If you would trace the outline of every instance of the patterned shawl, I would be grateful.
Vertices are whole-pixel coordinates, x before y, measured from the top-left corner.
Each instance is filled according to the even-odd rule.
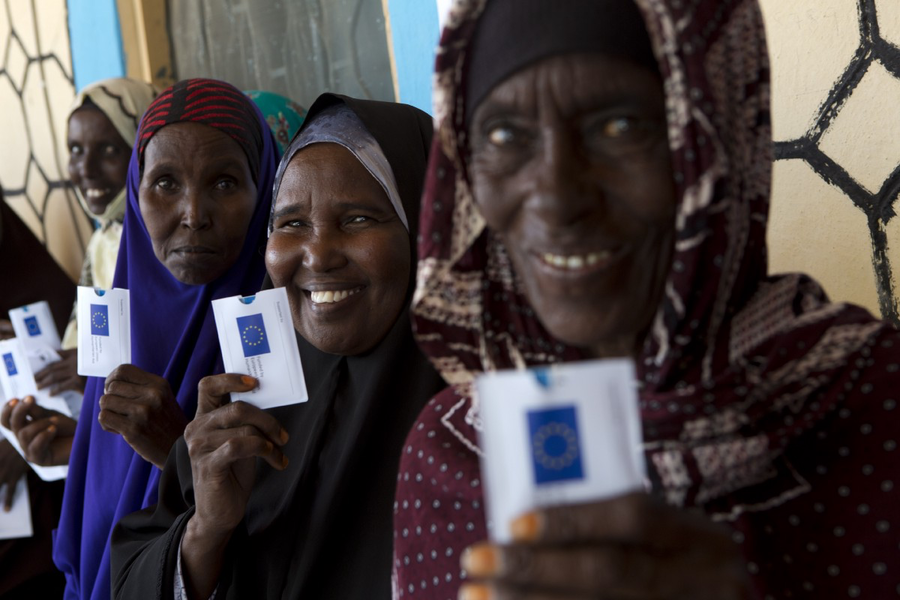
[[[762,19],[756,0],[635,0],[644,16],[664,82],[669,140],[678,198],[675,251],[663,298],[637,360],[646,447],[653,485],[674,505],[701,505],[717,518],[735,518],[744,511],[768,507],[809,490],[809,485],[783,456],[783,448],[836,410],[847,395],[856,392],[863,370],[846,368],[856,358],[868,356],[871,347],[889,328],[858,307],[829,303],[819,285],[801,274],[767,277],[766,234],[772,159],[769,106],[769,67]],[[469,397],[469,383],[478,372],[574,360],[581,353],[558,342],[541,326],[524,296],[503,246],[486,227],[473,200],[466,167],[465,90],[469,41],[486,0],[456,0],[450,11],[436,60],[434,111],[437,126],[422,208],[418,280],[412,311],[417,341],[461,399],[446,411],[442,422],[462,443],[477,451],[478,404]]]

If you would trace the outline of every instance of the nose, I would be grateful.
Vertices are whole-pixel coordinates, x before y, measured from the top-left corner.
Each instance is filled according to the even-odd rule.
[[[80,174],[83,179],[90,180],[94,180],[100,178],[100,159],[101,161],[100,152],[89,148],[86,148],[83,152],[82,158],[78,163]]]
[[[601,208],[603,196],[598,186],[592,184],[589,174],[590,166],[579,146],[579,140],[562,127],[554,126],[543,130],[541,152],[532,172],[532,187],[528,204],[535,215],[550,226],[567,227],[585,222],[587,216]]]
[[[341,268],[347,264],[348,260],[344,250],[344,245],[341,234],[331,228],[319,227],[312,231],[303,241],[303,266],[313,272],[324,273]]]
[[[210,228],[212,224],[212,210],[213,206],[210,199],[203,194],[194,189],[187,188],[178,203],[181,214],[181,222],[182,226],[193,231],[197,231]]]

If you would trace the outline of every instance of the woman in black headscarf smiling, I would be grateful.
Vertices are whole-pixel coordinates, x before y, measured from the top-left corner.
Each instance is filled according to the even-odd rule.
[[[228,404],[228,393],[253,389],[256,380],[235,373],[201,380],[197,416],[171,454],[160,485],[159,505],[123,519],[113,536],[113,594],[121,599],[146,595],[149,589],[162,599],[185,593],[192,598],[279,597],[389,598],[393,492],[402,441],[418,410],[443,384],[412,340],[407,310],[412,295],[419,203],[432,130],[430,117],[410,106],[350,99],[326,93],[312,107],[303,128],[287,150],[278,170],[266,262],[273,285],[287,287],[310,399],[307,403],[263,411],[241,402]]]

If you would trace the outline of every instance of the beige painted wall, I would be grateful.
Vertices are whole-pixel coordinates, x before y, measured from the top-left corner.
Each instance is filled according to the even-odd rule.
[[[65,144],[65,118],[74,94],[70,48],[65,0],[0,0],[0,127],[4,141],[0,148],[0,182],[5,190],[6,200],[47,246],[50,252],[73,279],[77,279],[83,258],[83,249],[90,235],[91,225],[72,193],[64,189],[68,154]]]
[[[853,203],[863,198],[891,207],[897,195],[881,188],[900,164],[900,79],[890,73],[868,33],[872,24],[879,23],[883,39],[893,44],[900,44],[900,2],[893,0],[761,0],[768,33],[773,79],[773,132],[776,142],[808,139],[821,151],[818,174],[811,160],[795,158],[777,160],[774,167],[773,195],[769,234],[770,272],[805,271],[820,281],[833,299],[861,304],[877,315],[888,304],[897,305],[897,282],[876,271],[877,251],[880,247],[894,273],[900,273],[900,218],[870,221],[863,209]],[[860,78],[847,72],[856,55]],[[842,172],[851,179],[839,186],[833,174]],[[821,120],[822,111],[832,107],[833,119]],[[878,230],[887,232],[887,243],[878,240]],[[879,305],[879,285],[884,295]]]

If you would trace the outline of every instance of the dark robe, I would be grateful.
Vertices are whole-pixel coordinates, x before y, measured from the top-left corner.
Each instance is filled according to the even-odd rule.
[[[26,225],[6,203],[0,193],[0,319],[7,319],[8,310],[43,300],[48,302],[55,322],[60,333],[64,330],[75,295],[75,285]],[[34,532],[31,538],[0,541],[0,563],[3,567],[0,577],[0,597],[11,600],[18,598],[49,598],[61,596],[65,580],[53,564],[51,557],[51,534],[59,519],[64,482],[44,482],[30,469],[27,474]]]
[[[390,599],[391,593],[392,511],[397,469],[404,437],[424,403],[445,385],[413,340],[408,313],[404,309],[383,341],[365,355],[347,357],[325,354],[298,337],[302,362],[310,398],[307,403],[271,409],[270,413],[289,431],[291,437],[284,450],[291,463],[280,473],[260,459],[257,465],[257,478],[244,519],[230,540],[216,598],[297,598]],[[190,459],[183,438],[176,443],[161,477],[158,505],[122,519],[112,536],[113,595],[117,598],[151,597],[171,599],[179,544],[194,507]],[[318,111],[342,101],[358,115],[380,145],[392,167],[410,225],[411,250],[414,246],[420,193],[431,135],[431,119],[420,111],[404,105],[354,100],[326,94],[313,105],[306,123],[311,122]]]

